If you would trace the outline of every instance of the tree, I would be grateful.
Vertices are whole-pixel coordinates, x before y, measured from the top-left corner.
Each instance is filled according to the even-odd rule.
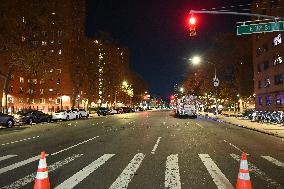
[[[1,2],[0,12],[1,16],[0,23],[0,50],[1,55],[7,58],[9,63],[8,69],[6,73],[2,73],[5,79],[4,83],[3,92],[3,96],[2,105],[5,113],[7,113],[7,98],[11,76],[15,70],[20,70],[24,73],[31,74],[39,74],[41,66],[35,65],[36,63],[40,64],[43,60],[43,56],[38,48],[32,48],[32,42],[34,39],[34,32],[43,26],[41,25],[47,22],[48,3],[50,1],[45,1],[44,3],[34,0],[21,1],[17,0],[13,0],[9,1],[5,1]]]

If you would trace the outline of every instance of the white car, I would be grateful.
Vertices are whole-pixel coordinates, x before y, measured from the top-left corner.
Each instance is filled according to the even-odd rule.
[[[77,119],[78,117],[77,112],[75,112],[71,110],[61,110],[59,111],[54,114],[53,113],[52,119],[55,120],[68,120]]]
[[[88,112],[84,109],[78,109],[79,118],[81,119],[82,118],[88,118],[89,116]]]
[[[116,109],[112,109],[111,111],[110,109],[110,114],[113,115],[114,114],[118,114],[119,113]]]

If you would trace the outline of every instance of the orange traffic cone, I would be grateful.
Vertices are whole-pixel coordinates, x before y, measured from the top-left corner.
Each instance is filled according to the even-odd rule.
[[[243,152],[242,155],[241,159],[239,172],[236,186],[236,189],[252,189],[250,178],[249,174],[248,165],[246,154],[246,153]]]
[[[50,184],[48,174],[48,170],[46,160],[46,156],[45,152],[41,152],[41,155],[38,167],[36,178],[34,186],[34,189],[50,189]]]

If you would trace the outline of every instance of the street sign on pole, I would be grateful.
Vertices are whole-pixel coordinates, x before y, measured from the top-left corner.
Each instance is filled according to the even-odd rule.
[[[217,78],[213,78],[213,83],[214,87],[218,87],[219,85],[219,79]]]
[[[261,23],[257,24],[241,25],[237,26],[237,35],[251,34],[254,33],[272,32],[277,31],[284,31],[284,21],[279,21],[275,22]]]

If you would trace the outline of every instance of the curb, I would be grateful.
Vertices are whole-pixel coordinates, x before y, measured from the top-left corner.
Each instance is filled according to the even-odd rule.
[[[225,121],[218,119],[214,118],[204,115],[199,115],[200,117],[204,117],[205,119],[209,119],[217,122],[224,123],[239,127],[254,131],[259,132],[263,134],[268,134],[266,135],[274,136],[279,138],[284,139],[284,137],[274,133],[268,132],[263,131],[258,129],[248,127],[243,125],[231,123],[232,122]]]

